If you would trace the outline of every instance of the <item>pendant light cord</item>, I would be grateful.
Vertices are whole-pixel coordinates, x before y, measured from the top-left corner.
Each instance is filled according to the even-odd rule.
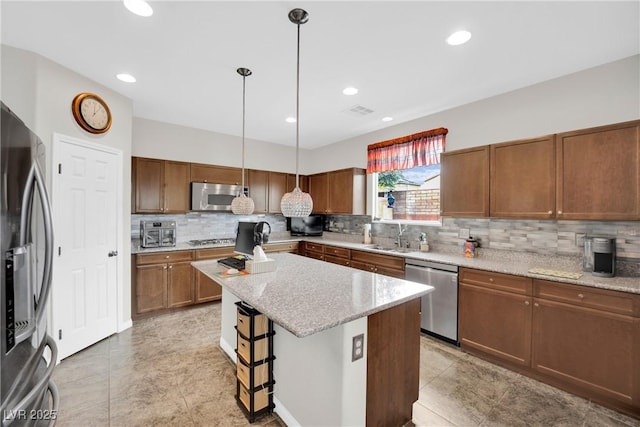
[[[299,123],[299,109],[300,75],[300,22],[297,25],[297,65],[296,88],[296,188],[299,188]]]
[[[245,102],[246,97],[245,92],[246,81],[246,77],[247,76],[243,75],[243,94],[242,117],[242,183],[241,194],[244,195],[245,193],[245,167],[244,163],[245,153],[245,106],[246,100]]]

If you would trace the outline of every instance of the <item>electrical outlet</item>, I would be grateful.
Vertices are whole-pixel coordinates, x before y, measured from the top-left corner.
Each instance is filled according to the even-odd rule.
[[[470,236],[470,229],[466,228],[460,228],[459,231],[458,236],[459,238],[468,239]]]
[[[364,347],[364,334],[360,334],[358,335],[353,337],[352,342],[352,362],[353,362],[362,358],[363,357]]]

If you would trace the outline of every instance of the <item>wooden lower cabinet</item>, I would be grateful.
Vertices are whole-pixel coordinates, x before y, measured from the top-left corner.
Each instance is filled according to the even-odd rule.
[[[590,289],[544,281],[534,281],[534,292],[537,297],[544,294],[546,298],[533,298],[533,319],[532,366],[537,372],[561,381],[604,403],[617,402],[634,409],[640,415],[640,322],[638,297],[617,292]],[[566,298],[573,293],[578,302],[569,304]]]
[[[222,287],[210,278],[198,270],[192,267],[194,272],[195,288],[195,302],[198,303],[220,300],[222,296]],[[200,249],[195,251],[195,259],[199,260],[218,259],[228,257],[233,255],[233,247],[224,247],[220,248],[216,248]]]
[[[487,357],[491,360],[563,389],[636,416],[640,415],[640,312],[640,295],[523,277],[462,268],[460,272],[459,297],[459,333],[462,349]]]
[[[404,257],[385,255],[365,251],[351,250],[351,266],[354,268],[397,278],[404,278],[405,276],[404,265],[405,261]]]
[[[193,276],[191,264],[192,258],[192,251],[175,251],[145,254],[134,255],[135,263],[133,303],[133,312],[134,316],[164,309],[189,305],[193,303]]]

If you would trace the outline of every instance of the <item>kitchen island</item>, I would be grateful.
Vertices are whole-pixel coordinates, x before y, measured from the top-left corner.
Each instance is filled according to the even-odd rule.
[[[336,265],[287,253],[269,255],[278,264],[275,272],[224,277],[219,275],[221,268],[216,261],[197,261],[193,266],[223,286],[221,348],[236,361],[236,302],[241,301],[252,306],[274,322],[273,352],[276,358],[273,367],[275,382],[274,394],[275,412],[289,425],[402,425],[411,419],[412,405],[418,399],[419,375],[420,297],[432,291],[430,286]],[[361,334],[364,340],[360,358],[352,358],[353,340]]]

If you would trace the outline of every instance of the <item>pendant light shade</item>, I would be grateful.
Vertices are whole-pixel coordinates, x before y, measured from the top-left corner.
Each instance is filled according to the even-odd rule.
[[[253,73],[247,68],[238,68],[236,72],[243,77],[243,97],[242,120],[242,189],[239,195],[232,200],[231,207],[233,213],[237,215],[248,215],[253,213],[255,207],[254,202],[251,198],[246,196],[244,192],[245,186],[245,170],[244,166],[245,148],[245,83],[246,77]]]
[[[287,193],[282,197],[280,206],[282,213],[285,217],[306,217],[311,213],[313,206],[313,202],[310,194],[301,191],[299,187],[299,173],[298,169],[299,159],[299,99],[300,55],[300,25],[306,23],[309,17],[307,11],[297,8],[290,11],[288,15],[290,21],[297,25],[297,67],[296,90],[296,188],[291,192]]]

